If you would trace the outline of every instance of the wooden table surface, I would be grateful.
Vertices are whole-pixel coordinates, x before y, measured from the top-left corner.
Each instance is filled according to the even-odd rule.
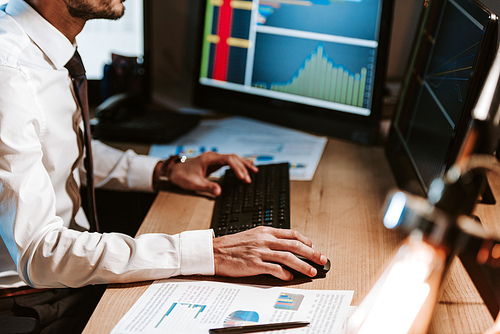
[[[396,184],[386,160],[382,147],[365,146],[336,139],[329,139],[319,166],[312,181],[291,181],[291,215],[292,227],[312,239],[316,248],[321,250],[331,259],[332,267],[326,278],[285,283],[270,278],[258,277],[235,279],[216,277],[189,277],[197,279],[247,283],[262,283],[272,285],[286,284],[291,287],[309,289],[354,290],[352,305],[359,305],[395,252],[404,237],[400,232],[385,229],[381,223],[380,212],[387,194]],[[459,260],[455,259],[448,274],[439,303],[436,308],[430,330],[431,333],[482,333],[493,324],[493,320],[474,286]],[[214,200],[188,194],[161,192],[151,208],[138,233],[162,232],[172,234],[187,230],[204,229],[209,228]],[[110,284],[83,333],[109,333],[152,282],[140,282],[132,284]],[[500,219],[500,209],[495,206],[478,206],[478,214],[493,232],[500,234],[500,228],[492,224]],[[500,182],[495,178],[492,183],[494,192],[500,188]]]

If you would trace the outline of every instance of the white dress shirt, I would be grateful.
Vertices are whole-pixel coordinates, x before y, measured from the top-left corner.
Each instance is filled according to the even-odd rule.
[[[73,204],[66,189],[66,184],[71,172],[71,167],[78,158],[79,151],[76,135],[72,125],[73,116],[80,111],[67,70],[64,66],[75,52],[75,45],[33,9],[22,0],[11,0],[0,11],[0,279],[0,288],[21,286],[27,284],[36,287],[78,287],[90,284],[125,282],[163,278],[175,275],[214,274],[212,231],[190,231],[171,236],[162,234],[148,234],[133,238],[118,233],[104,234],[87,232],[88,222],[81,208],[72,222]],[[96,186],[152,192],[152,172],[158,160],[145,156],[138,156],[133,151],[122,152],[111,148],[93,140],[94,169]],[[75,171],[74,176],[78,184],[83,177]]]

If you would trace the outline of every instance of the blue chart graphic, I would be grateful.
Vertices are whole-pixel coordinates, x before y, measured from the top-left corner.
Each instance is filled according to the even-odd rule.
[[[205,152],[217,152],[218,148],[214,146],[209,146],[209,147],[201,145],[202,146],[189,145],[187,146],[177,146],[175,150],[175,154],[178,155],[184,155],[189,158],[197,156]]]
[[[180,303],[174,302],[160,320],[154,328],[162,328],[166,326],[171,329],[176,329],[181,328],[188,323],[190,323],[189,320],[197,319],[200,314],[206,309],[206,305],[193,304],[187,303]],[[168,323],[162,327],[163,322]]]
[[[372,40],[378,39],[374,34],[375,28],[378,21],[379,5],[380,0],[345,0],[341,1],[337,0],[312,0],[308,1],[298,0],[287,1],[283,0],[261,0],[259,4],[259,25],[291,29],[312,32],[345,36],[349,37]]]
[[[258,323],[259,319],[259,315],[257,312],[251,311],[246,311],[240,310],[232,313],[228,316],[224,322],[224,327],[243,326],[245,325]]]
[[[267,34],[258,34],[257,38],[252,81],[252,86],[260,88],[299,95],[364,108],[370,108],[370,94],[372,90],[374,54],[374,49],[360,46],[339,44],[282,36],[275,36]]]
[[[298,310],[304,298],[304,295],[298,294],[281,293],[276,302],[274,306],[276,309],[293,310],[295,311]]]

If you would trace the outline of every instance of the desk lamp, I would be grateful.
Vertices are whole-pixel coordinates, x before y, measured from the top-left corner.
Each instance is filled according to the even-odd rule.
[[[497,147],[500,136],[500,51],[496,56],[477,102],[472,112],[472,119],[455,165],[450,168],[444,176],[433,181],[426,199],[400,191],[394,191],[388,196],[383,216],[383,224],[390,229],[397,228],[405,232],[407,236],[386,269],[348,321],[348,333],[426,333],[439,295],[439,291],[450,264],[455,256],[459,256],[493,317],[500,311],[500,240],[490,237],[484,230],[481,224],[472,215],[476,204],[481,196],[485,200],[488,193],[486,174],[490,171],[500,172],[499,156],[491,155]]]

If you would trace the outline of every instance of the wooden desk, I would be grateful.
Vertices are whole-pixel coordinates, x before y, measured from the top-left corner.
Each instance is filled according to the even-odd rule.
[[[388,191],[396,186],[381,147],[369,147],[330,138],[313,180],[309,182],[291,181],[291,211],[292,227],[312,239],[316,248],[321,250],[331,259],[332,267],[326,278],[305,282],[291,282],[289,286],[310,289],[355,290],[352,305],[359,305],[396,250],[403,236],[397,232],[385,229],[380,220],[379,214]],[[455,260],[450,270],[441,300],[438,306],[430,329],[430,333],[482,333],[493,324],[493,320],[459,260]],[[186,230],[209,228],[213,201],[202,197],[162,192],[158,196],[138,233],[161,232],[172,234]],[[132,284],[116,284],[108,288],[83,333],[109,333],[116,324],[147,288],[151,282]],[[500,208],[479,208],[479,215],[487,220],[500,221]],[[235,282],[263,282],[264,278],[226,279],[213,277],[197,277],[197,279],[220,280]],[[267,279],[267,284],[280,284],[278,280]],[[493,188],[500,189],[500,184]]]

